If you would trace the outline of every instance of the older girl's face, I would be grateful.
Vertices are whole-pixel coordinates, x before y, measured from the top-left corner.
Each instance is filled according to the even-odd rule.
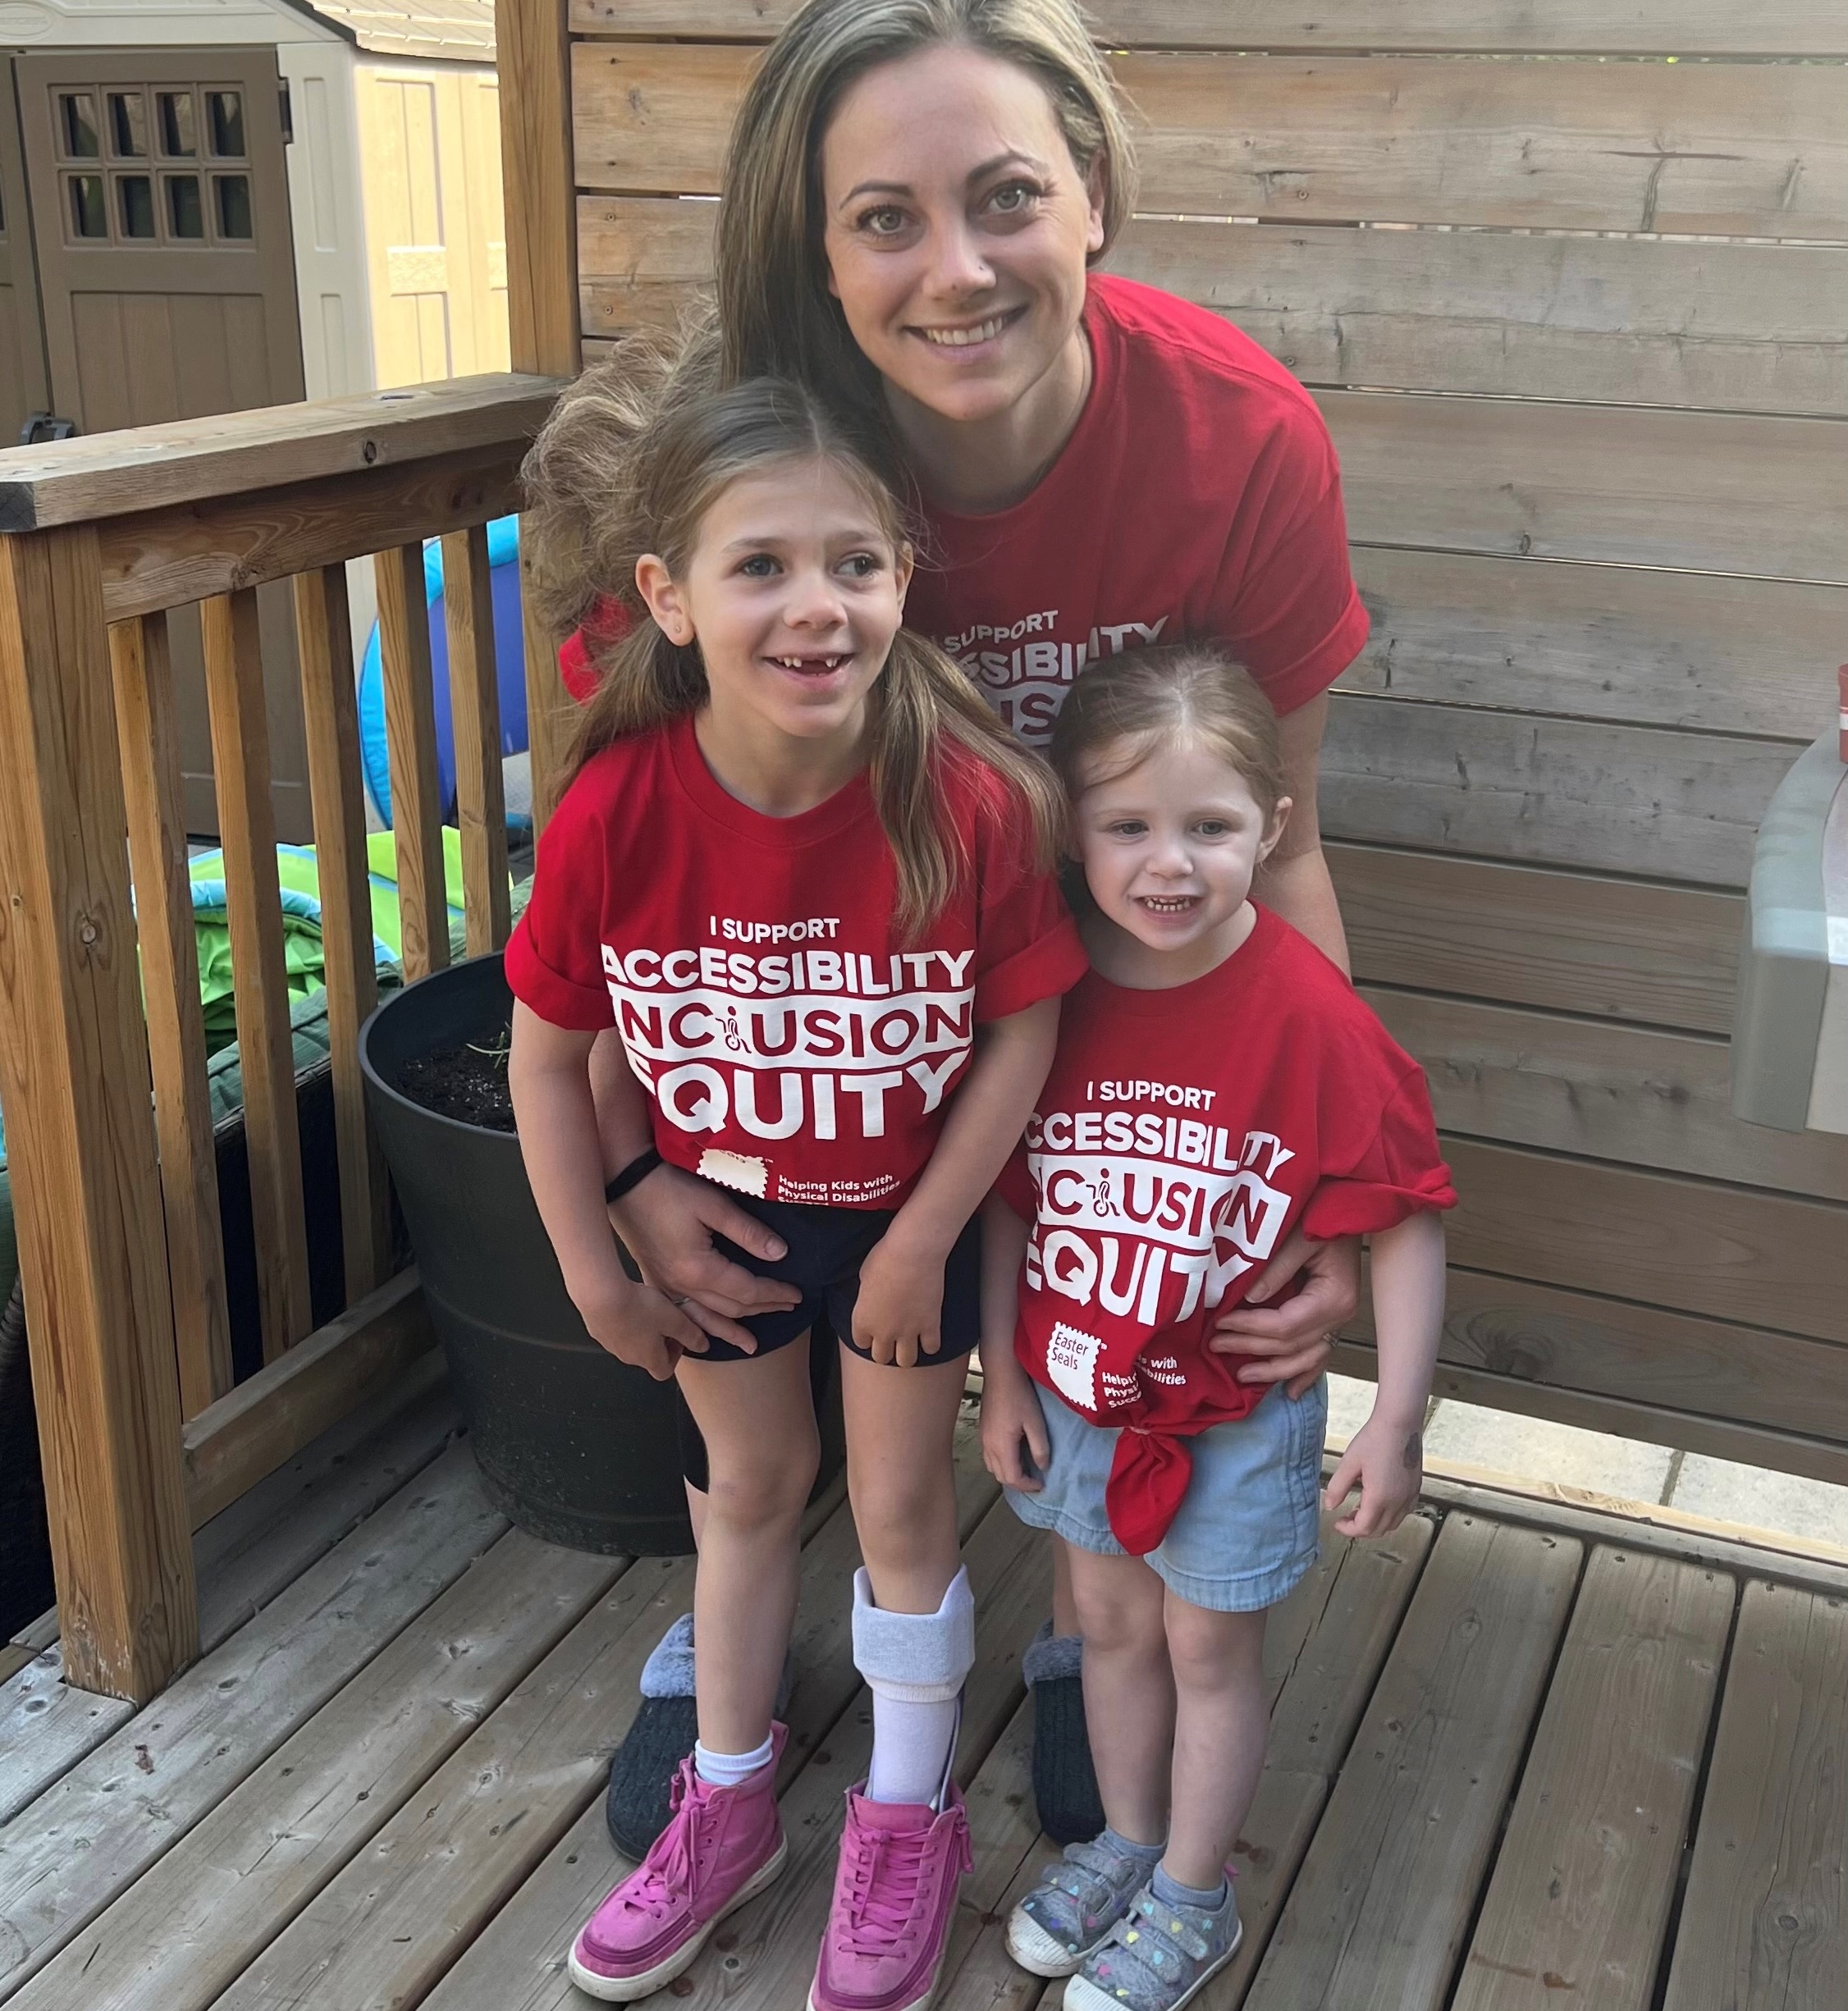
[[[1073,160],[1043,85],[1028,71],[981,50],[940,46],[873,69],[844,93],[823,138],[821,164],[829,281],[857,344],[894,389],[949,422],[982,421],[1010,409],[1070,355],[1085,296],[1086,254],[1103,244],[1100,200]]]

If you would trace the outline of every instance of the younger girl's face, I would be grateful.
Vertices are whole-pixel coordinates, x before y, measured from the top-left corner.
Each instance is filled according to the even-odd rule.
[[[1128,771],[1114,775],[1109,749],[1103,749],[1091,770],[1107,778],[1084,788],[1074,807],[1077,843],[1091,894],[1101,915],[1148,951],[1182,958],[1191,973],[1210,969],[1237,944],[1250,926],[1245,910],[1257,868],[1275,848],[1290,806],[1284,798],[1268,819],[1242,775],[1219,756],[1196,745],[1156,750]]]
[[[637,585],[659,625],[676,643],[698,642],[714,710],[739,725],[758,724],[794,738],[824,740],[862,726],[867,695],[883,666],[900,622],[911,568],[909,550],[895,547],[861,489],[830,461],[784,464],[735,480],[709,505],[690,559],[675,579],[658,555],[644,556],[637,567]]]

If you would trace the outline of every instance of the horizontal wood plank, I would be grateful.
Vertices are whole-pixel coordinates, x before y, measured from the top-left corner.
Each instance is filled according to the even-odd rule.
[[[1625,1550],[1600,1547],[1591,1555],[1452,2011],[1542,2011],[1565,2000],[1584,2011],[1626,2011],[1649,2000],[1663,1948],[1733,1610],[1736,1584],[1723,1574]]]
[[[1321,829],[1335,838],[1631,873],[1742,890],[1749,880],[1758,823],[1800,748],[1793,744],[1416,703],[1389,697],[1338,695],[1331,703],[1321,757],[1319,802]]]
[[[1848,633],[1848,592],[1837,587],[1364,546],[1353,551],[1354,574],[1372,620],[1370,638],[1338,688],[1515,711],[1810,740],[1827,728],[1835,697],[1826,673]]]
[[[1446,1222],[1452,1259],[1474,1268],[1835,1341],[1848,1341],[1848,1212],[1841,1205],[1448,1137],[1443,1142],[1459,1200]]]
[[[510,442],[496,441],[405,466],[334,475],[206,502],[179,505],[106,521],[100,526],[105,608],[113,621],[344,562],[401,542],[408,528],[432,537],[506,514],[519,506],[518,468],[528,442],[524,435]]]
[[[1317,57],[1124,53],[1112,66],[1135,108],[1141,173],[1139,208],[1150,213],[1288,219],[1293,222],[1375,221],[1840,240],[1848,237],[1848,142],[1839,117],[1839,79],[1832,66],[1434,61],[1416,57]],[[586,41],[571,49],[576,173],[580,187],[646,194],[716,194],[730,122],[757,55],[737,45]]]
[[[1848,513],[1842,481],[1843,428],[1827,420],[1342,391],[1318,395],[1341,459],[1350,533],[1355,543],[1814,580],[1839,585],[1848,580]]]
[[[1818,2011],[1839,2002],[1848,1967],[1848,1875],[1842,1840],[1848,1832],[1848,1601],[1757,1582],[1747,1586],[1741,1605],[1663,2011]]]
[[[1848,413],[1848,346],[1840,340],[1836,304],[1848,288],[1848,252],[1838,247],[1425,229],[1314,227],[1141,217],[1131,223],[1109,258],[1109,268],[1212,308],[1246,331],[1306,382],[1788,414]]]
[[[1838,247],[1396,228],[1278,227],[1220,220],[1141,217],[1129,223],[1107,261],[1109,269],[1209,307],[1235,323],[1308,383],[1805,414],[1848,413],[1848,346],[1840,340],[1836,304],[1848,288],[1848,251]],[[583,332],[596,338],[675,322],[711,281],[712,201],[587,194],[578,199],[578,251]]]
[[[436,1342],[415,1270],[400,1273],[372,1295],[303,1339],[295,1348],[189,1421],[184,1431],[184,1462],[192,1525],[197,1528],[293,1456],[360,1403],[387,1387]]]
[[[1439,1401],[1471,1404],[1518,1416],[1530,1416],[1591,1432],[1843,1486],[1848,1485],[1848,1449],[1837,1441],[1768,1429],[1727,1416],[1665,1409],[1581,1389],[1497,1375],[1440,1361],[1434,1378],[1433,1395]],[[1337,1343],[1329,1364],[1333,1373],[1376,1380],[1377,1360],[1371,1347],[1344,1341]],[[1537,1492],[1542,1498],[1582,1501],[1590,1497],[1585,1490],[1539,1479],[1501,1474],[1497,1479]],[[1427,1473],[1476,1471],[1434,1460]],[[1626,1511],[1655,1513],[1652,1505],[1624,1502]],[[1526,1288],[1511,1281],[1507,1295],[1517,1300]],[[1792,1538],[1794,1548],[1811,1547]]]
[[[1380,987],[1362,987],[1362,994],[1397,1039],[1425,1067],[1440,1127],[1452,1133],[1655,1167],[1663,1170],[1848,1201],[1848,1138],[1820,1132],[1786,1133],[1741,1122],[1731,1114],[1729,1047],[1713,1036],[1677,1034]]]
[[[1720,1034],[1730,1031],[1744,900],[1736,894],[1331,841],[1325,850],[1340,903],[1356,979]]]
[[[547,414],[563,380],[501,372],[310,403],[286,404],[113,432],[43,446],[0,450],[0,530],[12,531],[117,516],[210,500],[332,475],[402,466],[462,450],[528,441]]]
[[[1246,0],[1230,11],[1223,0],[1091,0],[1085,11],[1099,42],[1107,48],[1450,51],[1798,56],[1848,53],[1848,30],[1828,0],[1766,0],[1746,11],[1729,0],[1694,0],[1682,7],[1668,0],[1557,0],[1540,9],[1525,0],[1350,0],[1340,8],[1306,10],[1298,0]],[[569,25],[575,34],[763,42],[779,31],[796,12],[799,0],[704,0],[691,11],[678,0],[571,0]]]

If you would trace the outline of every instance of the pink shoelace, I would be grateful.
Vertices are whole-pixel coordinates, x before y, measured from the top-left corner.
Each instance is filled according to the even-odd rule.
[[[903,1833],[856,1827],[846,1917],[837,1936],[837,1945],[861,1955],[884,1954],[899,1945],[913,1921],[920,1886],[932,1848],[933,1830],[930,1827]],[[967,1833],[959,1826],[957,1835],[962,1872],[970,1871],[972,1863]]]
[[[624,1905],[657,1921],[698,1890],[702,1829],[712,1812],[707,1805],[696,1798],[690,1812],[682,1812],[694,1788],[693,1765],[690,1757],[682,1762],[670,1790],[671,1820],[644,1858],[632,1886],[624,1893]]]

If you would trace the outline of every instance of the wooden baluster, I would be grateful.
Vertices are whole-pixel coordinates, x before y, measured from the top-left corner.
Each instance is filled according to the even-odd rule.
[[[278,890],[268,736],[255,592],[246,588],[202,603],[203,638],[221,838],[224,856],[264,1360],[272,1361],[310,1329],[312,1317],[281,908]]]
[[[461,836],[467,951],[473,958],[501,948],[511,927],[492,602],[486,526],[446,534],[441,542],[451,706],[455,755],[458,821]]]
[[[67,1680],[80,1687],[144,1702],[197,1654],[198,1630],[190,1537],[181,1472],[180,1399],[145,1033],[134,949],[121,752],[112,697],[97,532],[81,525],[0,537],[0,1065]]]
[[[108,633],[118,734],[126,753],[123,775],[151,1063],[182,1414],[190,1419],[231,1387],[232,1368],[212,1116],[205,1067],[206,1050],[181,794],[181,759],[164,613],[112,625]]]
[[[293,585],[320,896],[341,1191],[346,1296],[351,1305],[384,1281],[390,1267],[388,1192],[382,1159],[369,1120],[358,1057],[358,1031],[377,1001],[358,723],[345,569],[336,564],[295,578]]]
[[[413,543],[376,555],[375,565],[392,815],[398,865],[403,968],[407,980],[414,980],[448,964],[448,929],[428,612],[422,546]]]
[[[525,682],[532,784],[532,810],[535,839],[541,834],[562,793],[565,752],[570,736],[573,706],[559,671],[557,641],[539,618],[535,605],[536,597],[524,558],[521,569]]]

